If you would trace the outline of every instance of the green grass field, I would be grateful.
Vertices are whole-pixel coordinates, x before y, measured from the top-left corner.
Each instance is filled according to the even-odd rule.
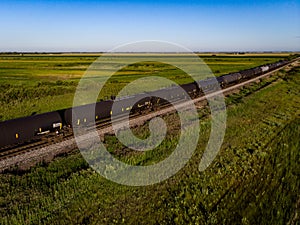
[[[78,151],[58,158],[48,164],[37,166],[26,172],[10,172],[0,175],[0,224],[34,224],[41,223],[50,224],[56,221],[65,224],[206,224],[286,224],[300,219],[295,216],[299,201],[300,179],[299,169],[300,99],[299,93],[300,75],[300,66],[288,72],[280,71],[276,75],[261,82],[242,89],[239,93],[226,98],[228,119],[225,138],[220,152],[208,169],[203,172],[198,172],[198,166],[209,136],[210,126],[210,118],[207,114],[207,109],[199,110],[201,134],[196,152],[186,166],[175,175],[162,183],[143,187],[131,187],[119,185],[105,179],[90,169]],[[134,165],[147,165],[165,158],[176,147],[178,130],[176,115],[168,115],[163,118],[172,126],[161,146],[154,150],[136,154],[132,154],[118,142],[114,136],[106,136],[105,143],[117,158]],[[143,137],[147,136],[149,131],[146,125],[134,129],[135,133]]]
[[[0,54],[0,103],[2,108],[0,114],[0,121],[30,115],[34,113],[39,113],[72,107],[73,98],[78,82],[88,67],[100,56],[95,54],[38,54],[10,55]],[[141,62],[124,68],[118,72],[110,79],[102,93],[101,99],[107,99],[112,95],[116,95],[125,85],[134,80],[143,77],[152,75],[165,77],[174,81],[180,84],[187,83],[192,80],[181,71],[170,65],[152,62]],[[211,55],[205,54],[200,56],[216,76],[253,67],[267,63],[271,63],[287,57],[289,54],[235,55]],[[186,60],[185,56],[179,56],[175,54],[169,56],[176,62],[184,63]],[[134,56],[125,54],[124,59],[132,57],[139,57],[138,54]]]

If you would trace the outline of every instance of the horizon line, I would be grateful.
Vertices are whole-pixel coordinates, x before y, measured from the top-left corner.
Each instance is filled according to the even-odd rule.
[[[93,54],[114,53],[145,53],[149,54],[154,53],[166,54],[171,53],[190,53],[192,52],[182,51],[183,52],[169,51],[171,52],[163,51],[123,51],[118,52],[100,51],[0,51],[0,54],[67,54],[65,53],[71,54],[75,54],[82,53],[80,54],[87,53]],[[256,53],[300,53],[300,50],[296,50],[292,51],[288,50],[262,50],[258,51],[252,50],[246,51],[242,51],[236,50],[238,51],[191,51],[194,53],[220,53],[235,54]]]

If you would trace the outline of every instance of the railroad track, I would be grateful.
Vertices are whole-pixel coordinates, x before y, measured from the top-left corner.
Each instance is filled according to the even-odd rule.
[[[64,132],[63,136],[51,136],[45,137],[41,140],[17,146],[12,146],[0,149],[0,161],[20,155],[21,155],[27,152],[31,152],[37,150],[45,148],[49,146],[57,144],[61,142],[65,142],[70,141],[71,144],[76,142],[73,140],[74,136],[72,130],[69,128]],[[286,67],[299,60],[300,58],[298,58],[281,67],[269,72],[259,76],[242,82],[225,88],[216,92],[211,93],[205,96],[200,96],[192,100],[196,103],[204,101],[208,98],[221,94],[226,94],[233,90],[254,82],[269,76],[274,73]],[[156,111],[145,114],[135,113],[130,116],[130,121],[132,121],[132,125],[136,124],[140,121],[146,121],[152,118],[166,114],[171,113],[175,111],[174,107],[167,104],[162,106]],[[110,119],[103,119],[105,120],[98,121],[95,125],[95,127],[89,127],[85,128],[85,131],[88,132],[95,128],[99,131],[103,130],[102,134],[106,132],[112,131],[111,125],[112,126]],[[122,127],[124,117],[119,117],[114,121],[119,126],[117,127]],[[177,102],[179,106],[180,104],[184,105],[184,102],[182,100]]]
[[[3,148],[0,149],[0,160],[7,159],[7,158],[16,156],[21,154],[39,149],[53,144],[63,140],[68,140],[73,138],[73,133],[69,133],[61,137],[55,137],[47,138],[47,137],[27,143],[22,143],[24,144],[14,146],[10,146]]]
[[[25,152],[39,148],[44,146],[45,145],[49,144],[48,142],[44,141],[37,141],[39,142],[28,143],[30,144],[25,144],[21,146],[17,147],[11,147],[5,148],[0,150],[0,159],[4,159],[8,157],[12,157],[23,153],[24,152]]]

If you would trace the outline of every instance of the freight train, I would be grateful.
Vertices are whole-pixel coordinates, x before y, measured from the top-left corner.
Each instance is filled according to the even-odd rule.
[[[30,141],[50,132],[59,132],[66,127],[72,127],[72,123],[76,126],[88,125],[95,121],[97,121],[111,117],[111,115],[121,115],[128,111],[131,113],[138,113],[146,110],[147,109],[153,110],[154,107],[169,103],[168,100],[182,100],[186,99],[188,94],[192,98],[203,95],[205,89],[205,93],[212,92],[215,86],[215,79],[208,78],[199,82],[201,87],[195,82],[178,86],[174,86],[147,93],[143,93],[112,100],[101,101],[94,104],[85,105],[67,109],[56,111],[0,122],[0,148],[21,144]],[[216,78],[221,88],[225,88],[232,85],[266,73],[290,63],[286,59],[275,63],[265,65],[241,71],[220,76]],[[112,108],[114,102],[118,103],[116,108]]]

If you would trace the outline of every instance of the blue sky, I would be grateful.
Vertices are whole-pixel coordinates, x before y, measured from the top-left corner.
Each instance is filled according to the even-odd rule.
[[[106,51],[123,43],[145,40],[157,40],[168,41],[180,44],[194,51],[300,51],[300,0],[287,1],[283,0],[263,1],[232,0],[226,1],[191,1],[187,0],[179,1],[83,1],[76,0],[69,1],[28,1],[0,1],[0,51]]]

